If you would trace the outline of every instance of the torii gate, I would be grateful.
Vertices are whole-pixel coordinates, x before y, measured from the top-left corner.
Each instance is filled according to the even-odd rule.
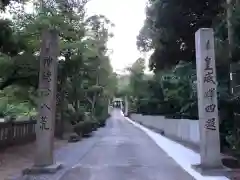
[[[109,112],[109,114],[111,110],[110,109],[113,108],[118,108],[122,110],[123,111],[124,109],[124,115],[127,116],[128,114],[128,103],[127,98],[125,95],[125,100],[124,102],[122,98],[115,98],[111,101],[113,102],[111,104],[109,100]]]

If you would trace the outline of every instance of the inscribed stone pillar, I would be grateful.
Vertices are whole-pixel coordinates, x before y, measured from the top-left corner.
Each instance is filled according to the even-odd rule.
[[[35,166],[49,166],[54,164],[53,157],[53,151],[54,129],[55,122],[56,100],[56,92],[57,70],[57,58],[59,54],[58,33],[54,30],[45,30],[42,35],[42,40],[40,56],[40,62],[39,85],[39,114],[36,127],[36,138],[37,138],[36,142],[37,146],[36,151]]]
[[[217,86],[216,73],[215,60],[214,43],[214,39],[213,30],[208,28],[204,28],[198,30],[195,35],[196,54],[197,74],[197,83],[198,105],[199,117],[200,139],[200,150],[201,162],[199,166],[204,169],[217,169],[222,166],[221,159],[220,148],[219,125],[218,109],[217,96]]]

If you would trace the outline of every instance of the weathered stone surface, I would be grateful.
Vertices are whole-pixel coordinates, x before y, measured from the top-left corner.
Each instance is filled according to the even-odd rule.
[[[55,173],[64,166],[60,163],[54,163],[54,164],[47,166],[37,167],[39,166],[34,166],[31,168],[30,168],[23,170],[23,174],[25,175],[26,174],[42,174]]]
[[[227,168],[220,164],[219,167],[206,167],[201,164],[197,165],[193,165],[192,168],[196,170],[198,172],[203,175],[210,176],[226,176],[226,177],[231,175],[233,172],[233,170],[229,168]]]
[[[221,165],[220,140],[219,133],[218,107],[217,100],[217,85],[216,74],[215,59],[214,44],[213,29],[207,29],[203,28],[198,30],[195,35],[196,45],[196,52],[197,74],[197,81],[198,105],[199,119],[200,141],[200,149],[201,163],[200,167],[219,168]]]
[[[75,133],[72,133],[68,135],[68,142],[77,142],[81,140],[81,137]]]
[[[35,163],[34,161],[35,166],[45,166],[47,167],[53,165],[54,162],[53,157],[53,146],[54,130],[55,122],[56,100],[56,92],[57,70],[57,58],[59,54],[59,41],[58,32],[54,30],[47,30],[49,29],[43,31],[42,38],[40,57],[40,62],[39,85],[39,100],[38,109],[39,113],[37,122],[36,127],[36,148]]]

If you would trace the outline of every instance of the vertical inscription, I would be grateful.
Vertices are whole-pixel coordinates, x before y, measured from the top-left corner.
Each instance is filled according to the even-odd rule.
[[[43,87],[42,92],[41,94],[40,92],[40,98],[43,99],[48,99],[52,91],[50,88],[49,90],[50,84],[53,78],[52,77],[51,66],[53,61],[51,57],[50,57],[48,53],[49,53],[49,48],[46,48],[46,56],[43,57],[43,62],[41,62],[43,66],[42,65],[43,71],[42,76],[40,80],[44,84],[48,87]],[[49,125],[49,116],[47,116],[44,114],[40,114],[40,130],[44,130],[48,131],[50,129],[48,123]],[[45,113],[44,109],[48,110],[50,113],[48,114],[51,114],[51,110],[51,105],[49,101],[41,103],[40,107]]]
[[[57,70],[57,59],[59,55],[59,45],[58,43],[59,39],[57,31],[47,29],[43,31],[42,38],[40,54],[40,61],[39,84],[39,93],[38,112],[39,110],[36,131],[36,148],[37,146],[35,161],[35,166],[48,166],[54,164],[53,157],[53,142],[54,134],[55,118],[56,102]]]
[[[214,78],[213,73],[214,75],[213,68],[211,65],[212,63],[211,64],[212,59],[211,58],[207,56],[205,59],[205,63],[204,76],[204,83],[210,83],[215,84]]]
[[[207,28],[202,28],[197,31],[195,35],[196,54],[197,76],[197,92],[198,98],[199,130],[199,136],[200,158],[200,167],[209,167],[209,169],[214,169],[220,167],[222,163],[221,160],[220,146],[219,127],[218,109],[217,96],[217,85],[216,74],[214,44],[214,34],[213,29]]]
[[[211,113],[206,117],[209,117],[210,114],[210,116],[210,118],[207,119],[205,124],[205,128],[209,130],[216,130],[216,118],[211,116],[212,115],[215,115],[215,111],[217,106],[218,105],[214,104],[213,99],[215,97],[216,93],[216,88],[211,87],[212,85],[216,85],[214,74],[214,72],[215,68],[213,67],[212,58],[207,55],[204,59],[205,66],[204,67],[204,74],[203,81],[205,85],[205,83],[209,84],[205,86],[209,87],[211,88],[207,88],[207,89],[204,93],[204,98],[208,100],[210,103],[211,104],[206,104],[204,108],[205,109],[205,113]],[[206,45],[206,50],[208,51],[211,47],[210,40],[207,40]]]

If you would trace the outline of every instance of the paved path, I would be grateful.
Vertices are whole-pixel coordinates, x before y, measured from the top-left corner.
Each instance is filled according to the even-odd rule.
[[[95,144],[79,162],[61,176],[61,180],[191,180],[195,179],[182,169],[169,157],[143,132],[124,119],[110,118],[101,136]]]

